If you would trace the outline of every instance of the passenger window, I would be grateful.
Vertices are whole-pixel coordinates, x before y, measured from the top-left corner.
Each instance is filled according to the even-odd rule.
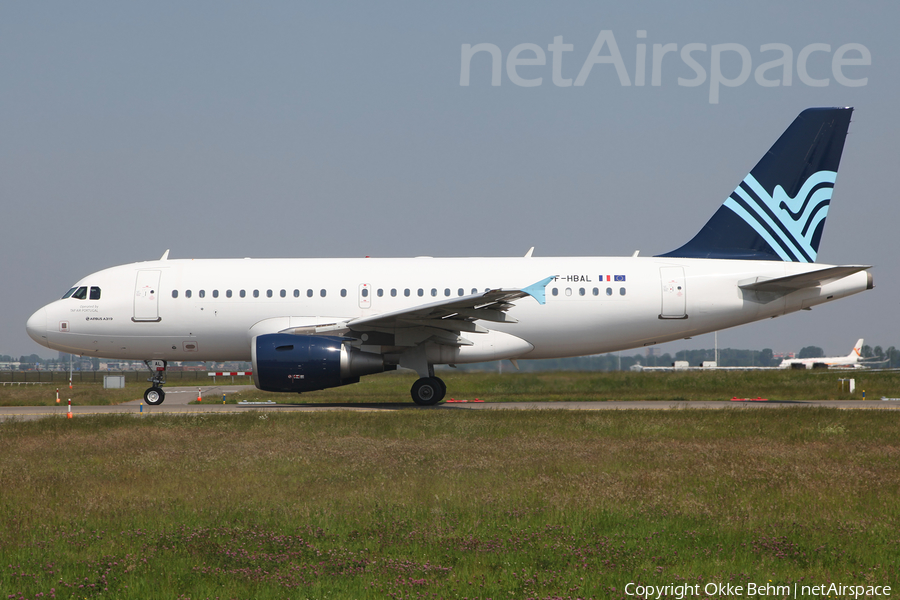
[[[300,294],[300,290],[299,289],[295,289],[293,292],[293,296],[296,298],[299,298]]]
[[[241,298],[245,298],[246,296],[246,291],[242,289],[241,291],[240,289],[239,295]]]
[[[258,298],[259,296],[259,290],[253,290],[253,296],[254,298]]]
[[[266,295],[268,298],[272,298],[273,296],[273,292],[270,288],[268,291],[267,289]]]
[[[431,292],[431,296],[434,297],[438,296],[437,295],[437,290],[436,288],[432,288]]]
[[[410,295],[410,289],[406,288],[404,291],[404,295],[405,297],[409,297]]]
[[[227,298],[231,298],[232,296],[232,290],[228,289],[230,290],[226,290],[226,296]]]
[[[460,297],[464,295],[464,290],[463,288],[459,288],[458,291],[458,296],[460,296]]]
[[[471,293],[472,295],[477,294],[477,290],[476,288],[472,288]]]
[[[76,299],[83,300],[87,299],[87,287],[78,287],[71,297]]]
[[[424,295],[424,290],[421,288],[419,288],[417,292],[417,294],[419,297],[423,297]]]
[[[626,295],[626,290],[623,286],[619,291],[620,295],[622,296]]]
[[[445,288],[444,293],[445,296],[448,297],[451,295],[451,292],[449,288]]]
[[[612,288],[608,287],[607,289],[606,287],[606,295],[608,296],[612,296],[613,293]]]
[[[280,289],[280,296],[281,298],[285,298],[286,296],[286,290],[282,289],[281,291]]]
[[[571,296],[572,294],[572,289],[570,288],[566,288],[565,291],[565,295],[567,296]]]
[[[380,288],[377,291],[377,296],[379,297],[383,297],[383,294],[384,290]]]
[[[205,296],[205,290],[200,289],[198,293],[199,298],[204,298]]]
[[[391,297],[396,297],[397,293],[397,290],[393,288],[392,288],[390,293]]]
[[[340,297],[346,297],[347,293],[346,289],[341,289],[340,295],[342,296]]]
[[[586,293],[585,288],[580,288],[579,291],[579,295],[581,296],[585,296]]]
[[[90,290],[90,299],[93,300],[99,300],[101,297],[101,289],[98,287],[91,287]]]
[[[313,291],[312,289],[308,289],[307,292],[307,297],[313,297]]]
[[[325,296],[326,298],[326,291],[325,289],[321,289],[320,292],[320,296],[324,298]]]
[[[62,298],[62,299],[66,299],[72,296],[74,294],[73,293],[78,289],[73,287],[69,290],[66,293]]]
[[[172,298],[178,298],[178,290],[173,290],[172,293]]]
[[[213,290],[212,295],[213,298],[218,298],[219,294],[218,290]]]
[[[599,289],[595,287],[596,288],[593,288],[592,292],[594,296],[598,296],[599,294]]]
[[[367,288],[363,288],[361,292],[362,297],[367,298],[369,295],[369,291]]]
[[[553,296],[558,296],[558,289],[554,287],[555,288],[552,288],[551,292]]]
[[[191,298],[192,294],[191,290],[186,290],[185,293],[185,297],[187,298]]]

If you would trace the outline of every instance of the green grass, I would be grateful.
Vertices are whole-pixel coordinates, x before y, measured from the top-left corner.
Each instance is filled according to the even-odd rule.
[[[59,386],[51,385],[38,385],[4,386],[0,387],[0,406],[47,406],[56,405],[56,391],[59,390],[60,405],[66,405],[69,398],[76,405],[113,405],[140,398],[149,384],[131,383],[126,383],[126,387],[121,389],[103,389],[102,383],[75,383],[70,391],[67,383]]]
[[[103,416],[2,423],[0,437],[0,588],[10,598],[79,598],[623,598],[628,581],[659,585],[686,582],[827,582],[896,584],[900,521],[900,415],[894,412],[740,408],[720,411],[403,411],[384,413],[258,413],[172,417]]]
[[[125,388],[117,389],[104,389],[101,383],[83,383],[75,382],[71,391],[66,383],[60,386],[50,385],[15,385],[0,386],[0,406],[47,406],[56,405],[56,390],[59,389],[60,404],[65,406],[70,398],[74,405],[114,405],[142,398],[144,391],[152,384],[145,382],[125,382]],[[168,386],[202,386],[212,385],[212,381],[201,380],[197,382],[170,382]],[[253,384],[249,378],[236,378],[235,384],[240,385]],[[219,384],[226,385],[219,378]]]
[[[648,372],[604,372],[476,373],[445,370],[438,373],[448,385],[447,399],[478,399],[494,402],[527,401],[533,402],[635,400],[677,401],[684,400],[726,400],[736,396],[777,400],[861,399],[864,389],[869,399],[900,396],[900,372],[772,371]],[[266,393],[255,389],[226,397],[228,402],[272,400],[281,403],[377,403],[410,402],[409,389],[417,377],[410,370],[365,377],[357,384],[302,394]],[[61,403],[71,397],[74,405],[105,405],[140,399],[149,383],[129,381],[122,390],[104,390],[101,383],[75,383],[71,393],[67,384],[60,386]],[[0,406],[35,406],[55,404],[55,385],[23,385],[19,386],[0,386]],[[855,377],[857,386],[856,393],[842,392],[839,378]],[[169,386],[212,385],[209,377],[193,382],[170,381]],[[218,378],[217,385],[224,387],[231,385],[231,378]],[[235,384],[252,384],[250,378],[235,378]],[[221,403],[221,394],[208,399]]]
[[[570,401],[652,400],[665,401],[694,400],[728,400],[734,397],[766,398],[774,400],[833,400],[861,399],[863,389],[869,399],[900,396],[900,372],[868,372],[858,373],[784,370],[768,371],[653,372],[645,373],[623,372],[552,372],[530,373],[468,373],[445,370],[438,373],[448,386],[447,399],[478,399],[494,402],[524,401],[541,402]],[[364,378],[357,384],[298,395],[271,393],[252,390],[228,398],[232,401],[247,400],[271,400],[282,403],[364,403],[409,402],[409,388],[417,377],[409,371],[383,374]],[[839,378],[855,377],[857,388],[855,393],[842,392]]]

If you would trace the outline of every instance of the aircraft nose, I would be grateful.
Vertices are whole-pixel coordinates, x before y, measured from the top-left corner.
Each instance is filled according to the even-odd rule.
[[[27,321],[26,326],[26,331],[31,338],[38,343],[44,346],[48,346],[47,333],[47,313],[46,306],[35,312]]]

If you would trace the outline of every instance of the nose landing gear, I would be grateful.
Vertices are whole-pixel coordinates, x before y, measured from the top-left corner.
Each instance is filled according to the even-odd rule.
[[[152,373],[152,377],[148,379],[153,385],[144,392],[144,401],[149,405],[161,405],[165,398],[165,393],[161,386],[165,384],[166,380],[166,372],[167,362],[163,360],[144,360],[145,363]]]

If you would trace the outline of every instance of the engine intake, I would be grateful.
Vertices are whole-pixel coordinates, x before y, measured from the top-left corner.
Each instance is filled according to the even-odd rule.
[[[319,390],[358,382],[361,376],[386,371],[383,356],[364,352],[350,346],[343,338],[328,336],[308,336],[277,333],[255,336],[251,343],[251,349],[254,383],[260,390],[276,392],[299,392]]]

